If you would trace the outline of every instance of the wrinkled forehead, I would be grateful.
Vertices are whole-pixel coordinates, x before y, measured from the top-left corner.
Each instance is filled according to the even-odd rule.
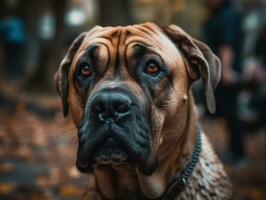
[[[164,33],[160,27],[155,24],[151,23],[142,24],[127,26],[107,27],[103,27],[97,26],[90,30],[84,40],[80,48],[82,50],[89,48],[89,46],[96,44],[100,44],[106,46],[111,52],[115,50],[115,52],[120,50],[124,52],[127,50],[131,51],[135,44],[139,44],[144,46],[160,54],[165,54],[167,51],[167,55],[171,60],[171,58],[176,59],[180,53],[175,46],[171,41]]]

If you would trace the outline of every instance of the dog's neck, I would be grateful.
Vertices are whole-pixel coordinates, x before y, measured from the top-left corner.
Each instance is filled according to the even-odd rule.
[[[136,169],[124,166],[101,170],[94,170],[94,174],[96,178],[96,182],[99,190],[103,196],[109,199],[123,199],[123,197],[129,199],[131,193],[133,198],[145,199],[145,197],[154,199],[159,197],[164,193],[168,186],[171,177],[179,175],[191,159],[195,145],[197,141],[197,124],[195,124],[197,116],[196,108],[195,108],[192,95],[189,96],[187,107],[187,116],[183,116],[183,122],[173,130],[162,133],[165,135],[159,149],[159,166],[151,176],[146,176],[144,175]]]

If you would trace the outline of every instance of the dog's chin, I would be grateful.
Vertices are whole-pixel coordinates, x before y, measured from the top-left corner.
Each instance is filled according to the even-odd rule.
[[[101,144],[94,150],[92,158],[92,164],[93,168],[97,168],[100,167],[114,165],[112,166],[119,165],[129,165],[130,163],[129,156],[127,152],[123,147],[122,145],[112,138],[110,138],[105,141],[105,142]]]
[[[97,147],[95,151],[94,150],[93,161],[93,165],[92,163],[93,168],[99,169],[103,169],[111,167],[117,168],[115,167],[124,166],[133,167],[137,166],[140,172],[145,175],[148,176],[152,174],[155,171],[158,166],[158,157],[156,156],[150,156],[149,158],[143,159],[146,160],[141,162],[136,163],[136,159],[129,159],[134,157],[135,156],[129,154],[117,141],[112,138],[110,138],[105,142]]]
[[[81,156],[87,153],[79,154],[77,162],[77,167],[80,172],[87,173],[91,173],[95,169],[102,169],[100,170],[111,168],[123,167],[128,167],[133,168],[137,167],[142,174],[147,175],[151,175],[157,167],[158,163],[158,157],[146,154],[140,152],[145,152],[145,150],[140,149],[136,152],[132,151],[130,147],[130,143],[121,143],[117,140],[111,137],[106,139],[101,143],[95,146],[90,155],[92,156]]]

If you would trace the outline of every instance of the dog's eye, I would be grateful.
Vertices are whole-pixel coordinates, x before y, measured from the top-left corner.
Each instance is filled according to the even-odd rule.
[[[145,68],[145,72],[150,75],[154,76],[158,74],[159,74],[160,70],[161,71],[160,67],[155,63],[151,62],[147,64]]]
[[[80,70],[80,76],[83,78],[89,78],[92,74],[92,70],[90,65],[88,64],[86,64],[82,66]]]

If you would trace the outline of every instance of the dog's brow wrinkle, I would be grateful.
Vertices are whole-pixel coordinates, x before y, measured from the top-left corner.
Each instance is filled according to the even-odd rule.
[[[101,38],[108,40],[112,45],[113,47],[114,43],[114,42],[112,38],[107,36],[103,36],[105,35],[101,36]]]
[[[138,27],[139,30],[144,33],[148,35],[150,35],[155,34],[153,32],[149,30],[144,27],[140,27],[142,26]]]

